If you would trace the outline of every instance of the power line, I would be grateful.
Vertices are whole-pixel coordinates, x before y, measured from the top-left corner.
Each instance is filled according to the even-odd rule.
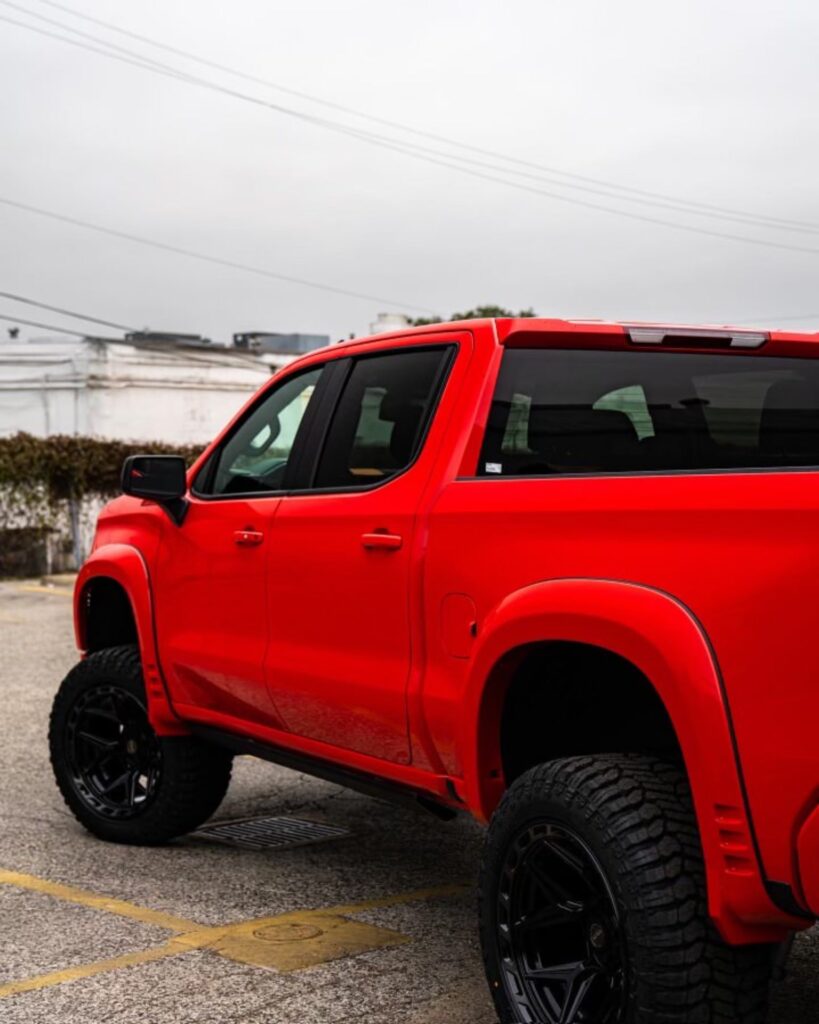
[[[808,234],[819,234],[819,225],[753,214],[666,197],[644,198],[652,194],[634,190],[626,190],[637,194],[619,194],[611,189],[623,190],[623,186],[607,184],[605,188],[573,184],[505,166],[500,166],[455,153],[451,153],[371,132],[264,101],[186,72],[72,27],[64,23],[37,13],[10,0],[0,0],[0,3],[104,47],[103,52],[94,46],[83,46],[98,54],[113,58],[116,52],[123,62],[203,87],[213,89],[333,131],[419,159],[425,159],[421,154],[442,159],[427,159],[427,162],[468,173],[463,167],[442,161],[458,161],[466,166],[495,172],[504,175],[512,174],[537,182],[560,188],[569,188],[621,202],[628,202],[675,212],[764,228]],[[99,19],[87,17],[91,21],[183,56],[275,88],[280,88],[274,84],[195,56],[141,36],[121,30]],[[9,19],[5,19],[16,25],[80,47],[79,42]],[[581,201],[558,194],[542,192],[547,197],[584,206]],[[626,211],[594,205],[590,207],[629,217]],[[85,16],[63,5],[48,3],[81,18]],[[510,187],[521,187],[518,183],[487,178]],[[478,150],[517,163],[521,162],[490,151]],[[456,142],[432,135],[450,145],[461,146]],[[657,220],[651,222],[673,227],[675,223]],[[312,102],[323,102],[311,97]],[[38,0],[46,4],[50,0]],[[368,116],[354,112],[358,116]],[[423,135],[429,133],[414,132]]]
[[[455,139],[367,113],[312,94],[297,90],[201,56],[84,13],[55,0],[36,0],[41,4],[63,11],[75,17],[98,25],[111,31],[203,65],[251,82],[378,124],[478,154],[559,177],[568,178],[567,182],[549,182],[567,188],[579,188],[585,191],[584,185],[594,185],[625,194],[611,197],[627,200],[629,195],[641,197],[665,208],[688,208],[688,212],[700,211],[702,215],[718,214],[747,223],[757,222],[762,226],[819,230],[819,225],[745,211],[624,185],[552,167],[467,143]],[[67,28],[63,23],[51,22]],[[583,185],[573,185],[572,180]]]
[[[176,77],[185,78],[185,72],[147,56],[117,45],[109,41],[68,25],[65,23],[36,12],[11,0],[0,0],[3,5],[45,23],[62,29],[82,38],[101,45],[105,47],[105,51],[93,51],[103,53],[109,51],[121,54],[128,58],[128,63],[138,64],[147,67],[153,67],[169,73],[176,71]],[[36,31],[36,27],[25,23],[7,19],[13,24]],[[62,39],[54,34],[53,38]],[[69,42],[63,38],[62,41]]]
[[[87,333],[85,333],[54,325],[21,318],[8,315],[0,314],[0,320],[33,327],[49,330],[53,330],[60,333],[69,334],[81,337],[88,337]]]
[[[466,175],[573,205],[641,222],[670,228],[694,234],[774,249],[819,255],[819,249],[695,226],[635,212],[627,211],[533,187],[425,155],[410,144],[396,140],[386,141],[376,135],[287,108],[195,76],[172,69],[155,62],[147,63],[138,55],[133,59],[77,41],[0,15],[0,20],[28,30],[136,67],[215,91],[358,139],[379,147],[409,155],[415,159],[454,170]],[[450,159],[465,159],[453,155]]]
[[[16,209],[142,245],[185,256],[205,262],[273,279],[385,305],[389,307],[432,313],[437,312],[430,308],[418,305],[345,289],[309,280],[281,274],[268,269],[199,252],[126,232],[0,196],[0,204]]]
[[[127,332],[135,332],[137,328],[132,327],[96,317],[82,314],[5,291],[0,291],[0,297],[10,299],[17,302],[47,310],[80,320],[98,324]]]

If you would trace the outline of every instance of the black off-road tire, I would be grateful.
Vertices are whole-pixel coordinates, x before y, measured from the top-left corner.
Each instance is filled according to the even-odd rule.
[[[69,808],[84,827],[102,840],[135,845],[159,845],[197,828],[216,811],[231,781],[232,754],[193,737],[157,737],[147,720],[145,691],[138,649],[130,644],[94,652],[72,669],[61,684],[52,707],[49,732],[51,762],[59,788]],[[78,767],[76,733],[89,718],[78,720],[78,709],[85,707],[84,702],[104,700],[98,728],[110,745],[123,730],[107,712],[123,706],[127,711],[135,747],[149,748],[150,767],[142,778],[151,780],[140,793],[139,806],[109,807],[96,780],[92,770],[84,774]],[[126,792],[120,802],[128,804]]]
[[[537,976],[520,988],[520,978],[527,978],[532,941],[549,942],[540,938],[516,940],[524,961],[511,957],[509,904],[515,891],[545,893],[551,890],[537,888],[544,861],[534,867],[534,889],[514,890],[514,874],[525,861],[521,850],[537,848],[536,843],[575,842],[588,852],[613,907],[607,955],[623,964],[611,974],[617,981],[619,995],[598,1015],[568,1015],[567,1022],[623,1021],[627,1024],[764,1024],[775,947],[764,945],[731,947],[722,940],[708,917],[703,856],[689,788],[684,772],[673,764],[640,755],[602,755],[566,758],[535,767],[514,781],[495,813],[486,838],[481,873],[479,911],[482,947],[489,986],[502,1024],[563,1019],[538,1006],[539,992],[527,997],[526,985],[542,985]],[[529,910],[531,921],[520,934],[535,935],[534,912]],[[562,936],[559,932],[554,963],[560,964]],[[553,870],[559,875],[562,867],[558,859]],[[524,964],[510,971],[512,963]]]

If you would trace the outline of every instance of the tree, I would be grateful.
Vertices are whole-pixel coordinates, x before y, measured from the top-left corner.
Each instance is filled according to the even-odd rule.
[[[448,319],[453,321],[484,318],[507,317],[533,317],[537,314],[531,307],[515,312],[499,305],[481,305],[463,312],[455,312]],[[410,318],[409,323],[413,326],[427,325],[442,322],[442,318],[437,317]]]

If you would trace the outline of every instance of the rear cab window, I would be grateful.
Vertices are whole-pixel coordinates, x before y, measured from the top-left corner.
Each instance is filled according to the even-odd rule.
[[[522,349],[504,351],[478,467],[478,476],[510,476],[747,469],[819,466],[819,360],[775,356],[575,349]]]

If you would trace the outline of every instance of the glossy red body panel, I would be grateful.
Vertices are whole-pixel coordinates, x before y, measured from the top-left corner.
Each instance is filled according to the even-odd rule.
[[[139,548],[113,540],[96,547],[78,575],[74,592],[74,617],[77,646],[82,653],[86,651],[86,593],[88,585],[96,578],[111,579],[120,585],[129,599],[134,616],[142,659],[151,724],[157,732],[163,735],[184,735],[188,730],[173,707],[161,672],[157,652],[150,578],[145,560]]]
[[[161,540],[152,568],[158,643],[168,687],[175,701],[215,709],[239,719],[277,727],[280,723],[265,681],[265,659],[269,628],[267,585],[267,564],[278,497],[260,500],[238,499],[222,503],[192,499],[182,530],[165,516]],[[240,542],[247,532],[262,533],[262,542],[251,546]]]
[[[397,763],[410,764],[411,752],[406,703],[408,682],[418,653],[411,624],[418,621],[411,585],[416,562],[417,522],[423,491],[418,482],[428,479],[450,422],[450,415],[469,364],[472,337],[467,333],[425,334],[423,344],[444,343],[458,346],[458,353],[426,442],[416,462],[387,485],[354,492],[293,494],[283,498],[276,516],[270,553],[268,594],[272,626],[267,657],[269,686],[287,727],[295,734]],[[373,534],[394,538],[387,547],[373,547]]]
[[[145,663],[161,666],[168,689],[152,701],[152,720],[160,731],[179,729],[179,719],[204,722],[375,774],[466,805],[479,819],[489,817],[503,790],[499,754],[499,722],[505,688],[501,659],[522,644],[567,639],[606,648],[635,663],[654,686],[674,724],[693,788],[706,859],[710,913],[725,936],[734,942],[770,941],[811,922],[776,908],[765,881],[787,886],[806,909],[819,914],[818,744],[819,673],[812,632],[819,565],[819,475],[811,471],[663,473],[517,479],[474,476],[504,345],[633,348],[622,326],[561,321],[501,320],[467,322],[343,344],[308,356],[276,376],[268,388],[308,365],[388,348],[451,340],[459,350],[421,454],[407,470],[375,489],[223,500],[193,498],[181,529],[159,510],[132,499],[117,499],[101,519],[96,550],[79,579],[77,596],[93,575],[121,581],[134,607]],[[775,331],[761,348],[764,354],[817,357],[819,338]],[[237,544],[236,535],[263,533],[262,543]],[[393,539],[384,547],[366,539],[387,534]],[[78,639],[83,646],[82,604],[79,600]]]
[[[757,831],[766,868],[773,878],[788,878],[793,847],[792,826],[815,790],[819,773],[819,749],[814,763],[815,721],[805,710],[816,703],[817,657],[810,642],[814,612],[809,595],[819,572],[819,476],[809,473],[560,478],[549,480],[481,480],[452,482],[435,508],[429,560],[429,602],[434,605],[453,587],[475,598],[480,622],[511,594],[541,580],[583,577],[625,581],[655,588],[675,597],[700,621],[715,650],[724,679],[752,805],[769,808]],[[633,622],[632,629],[654,630],[653,621]],[[479,544],[481,561],[468,556]]]

